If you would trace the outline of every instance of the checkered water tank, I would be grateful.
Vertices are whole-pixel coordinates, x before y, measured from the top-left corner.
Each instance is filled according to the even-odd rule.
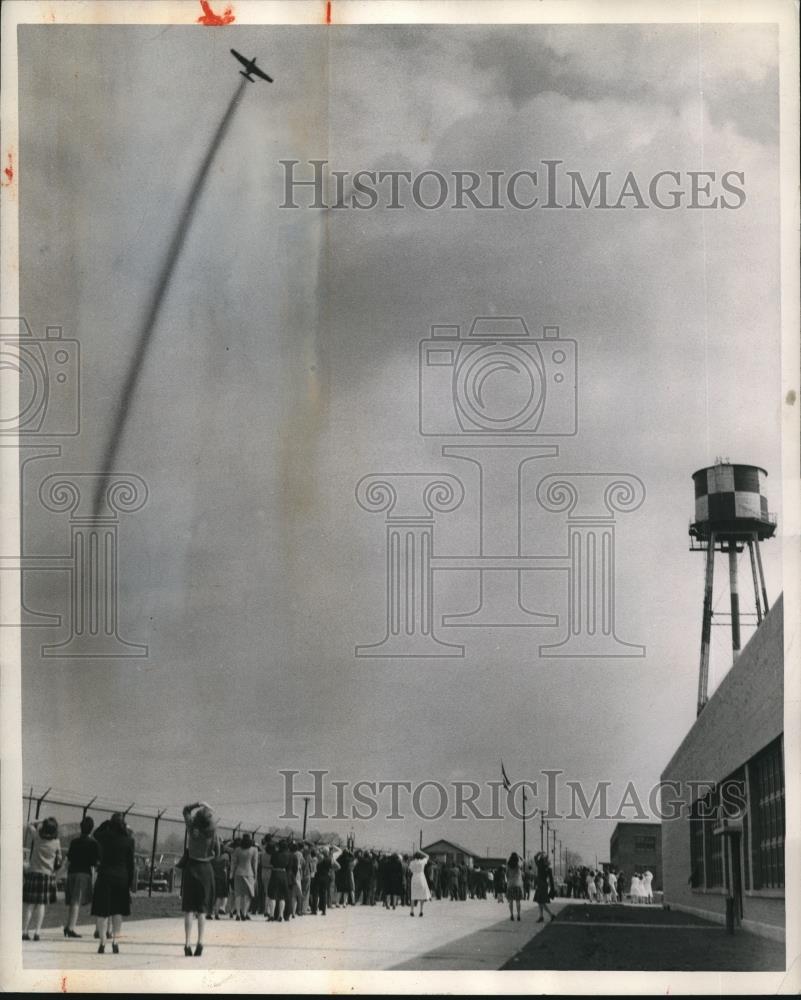
[[[775,522],[769,512],[764,487],[767,474],[764,469],[750,465],[719,464],[696,471],[693,475],[695,490],[695,530],[701,537],[713,531],[720,536],[728,534],[756,534],[760,539],[770,537],[775,529]]]

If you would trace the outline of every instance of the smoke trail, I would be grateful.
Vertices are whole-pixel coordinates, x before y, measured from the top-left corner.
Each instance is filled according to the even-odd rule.
[[[219,124],[192,185],[191,189],[166,255],[159,278],[142,327],[124,386],[118,409],[106,447],[100,469],[103,474],[111,472],[123,435],[128,414],[159,312],[189,228],[197,202],[215,155],[230,124],[242,93],[248,81],[243,79],[239,84]],[[98,518],[105,491],[103,475],[99,479],[93,506],[93,518]]]

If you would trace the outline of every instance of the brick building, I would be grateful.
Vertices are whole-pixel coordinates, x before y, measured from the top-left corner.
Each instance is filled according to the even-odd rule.
[[[784,845],[785,830],[783,740],[783,599],[779,599],[738,657],[665,768],[661,781],[676,783],[662,789],[662,850],[664,901],[672,907],[724,922],[727,896],[731,898],[745,929],[784,941]]]
[[[628,888],[632,873],[650,870],[653,874],[652,890],[657,891],[662,890],[661,837],[661,824],[657,822],[619,822],[614,829],[610,841],[610,864],[612,868],[621,871],[625,874],[625,883]]]

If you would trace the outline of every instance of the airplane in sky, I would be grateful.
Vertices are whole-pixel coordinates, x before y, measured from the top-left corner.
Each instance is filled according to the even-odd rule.
[[[259,77],[269,82],[273,82],[273,79],[256,66],[256,57],[250,60],[247,59],[235,50],[231,49],[232,54],[246,69],[239,73],[251,82],[255,82],[254,78],[249,74],[254,73]]]

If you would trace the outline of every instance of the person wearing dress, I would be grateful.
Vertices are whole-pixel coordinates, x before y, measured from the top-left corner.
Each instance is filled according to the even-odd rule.
[[[65,900],[67,907],[67,922],[64,928],[64,936],[68,938],[81,938],[75,929],[80,907],[92,901],[92,872],[99,862],[99,847],[97,842],[91,835],[94,825],[93,819],[87,815],[80,822],[80,835],[71,841],[67,854],[68,870],[65,894]]]
[[[326,915],[332,862],[327,848],[323,845],[315,852],[317,856],[315,870],[311,881],[310,904],[312,914]]]
[[[112,951],[115,955],[119,953],[118,938],[121,931],[122,917],[130,915],[131,892],[135,891],[135,873],[134,840],[121,813],[115,813],[100,825],[94,834],[99,847],[98,873],[93,892],[91,913],[96,919],[96,935],[99,940],[98,953],[104,954],[109,919],[111,923]]]
[[[349,902],[353,902],[351,894],[352,874],[351,864],[354,860],[353,855],[346,849],[338,856],[338,861],[340,868],[336,875],[336,887],[338,895],[337,905],[344,906]]]
[[[539,914],[538,923],[544,922],[544,912],[548,913],[552,921],[556,918],[548,904],[555,895],[555,891],[552,871],[548,857],[544,852],[538,852],[534,859],[536,865],[534,900],[539,905]]]
[[[234,850],[231,861],[231,872],[234,882],[234,904],[236,915],[236,920],[250,920],[250,910],[256,889],[256,880],[258,872],[258,850],[252,842],[250,836],[246,834],[242,838],[241,845]]]
[[[643,895],[641,878],[639,873],[636,872],[632,874],[629,891],[630,901],[634,904],[638,904],[642,901]]]
[[[259,874],[264,904],[263,911],[266,921],[272,921],[275,905],[274,900],[270,898],[268,890],[272,866],[272,855],[275,850],[271,834],[266,834],[262,841],[262,847],[259,860]]]
[[[197,922],[197,936],[194,956],[202,956],[206,916],[213,908],[215,896],[215,884],[212,863],[221,851],[216,829],[216,818],[210,806],[203,801],[184,806],[183,813],[187,834],[187,850],[186,863],[183,870],[181,901],[184,918],[185,940],[184,953],[188,958],[193,954],[190,942],[194,914]]]
[[[28,825],[27,831],[31,842],[29,865],[23,876],[23,895],[24,911],[22,941],[31,941],[29,933],[32,917],[34,922],[33,941],[39,941],[41,928],[47,904],[56,902],[56,872],[62,863],[61,845],[58,836],[58,824],[54,816]]]
[[[610,887],[610,900],[613,904],[618,902],[617,887],[617,876],[614,871],[610,871],[608,875],[608,879]]]
[[[274,920],[278,922],[283,920],[288,921],[290,918],[288,913],[284,914],[284,908],[286,904],[288,892],[288,877],[287,870],[290,865],[290,857],[286,841],[281,840],[271,857],[268,887],[268,896],[273,901],[274,911]]]
[[[229,890],[230,855],[227,851],[223,850],[212,860],[212,867],[214,878],[214,904],[213,919],[219,920],[220,916],[224,916]]]
[[[403,889],[404,872],[402,862],[398,853],[394,852],[387,861],[385,869],[385,898],[390,909],[395,909],[402,899]]]
[[[650,870],[646,870],[642,876],[642,881],[643,901],[649,904],[653,902],[652,884],[653,874]]]
[[[409,862],[410,888],[410,915],[414,917],[416,905],[419,901],[420,906],[419,917],[423,916],[424,903],[432,899],[425,873],[425,868],[429,858],[424,852],[417,850]]]
[[[512,852],[507,862],[505,871],[506,891],[506,896],[509,906],[510,920],[514,920],[514,907],[516,903],[517,921],[521,920],[521,902],[523,894],[523,868],[519,856],[516,852]]]

